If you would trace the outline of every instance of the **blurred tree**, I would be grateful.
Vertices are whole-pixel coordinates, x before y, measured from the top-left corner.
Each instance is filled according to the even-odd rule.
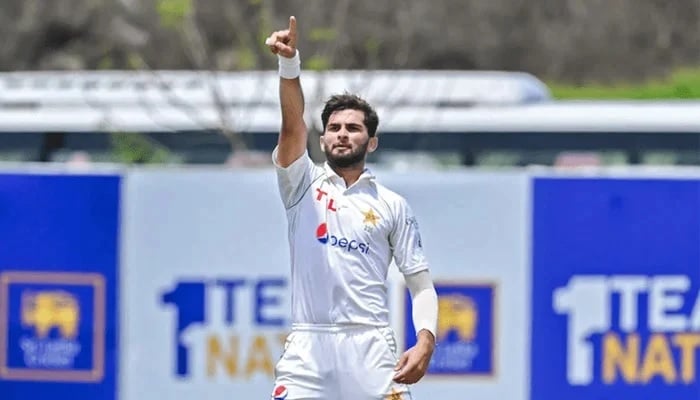
[[[210,42],[202,29],[197,6],[201,5],[191,0],[156,0],[156,7],[162,26],[172,31],[179,37],[184,51],[188,56],[190,61],[196,70],[202,71],[205,75],[206,84],[216,107],[219,124],[219,131],[228,139],[232,152],[245,151],[247,146],[241,135],[237,133],[231,120],[223,95],[218,85],[216,73],[218,66],[212,55]]]
[[[169,161],[170,155],[167,149],[149,140],[144,136],[140,134],[131,132],[119,132],[111,134],[111,138],[114,150],[114,155],[117,162],[128,164],[140,164],[165,163]]]
[[[547,80],[581,84],[593,82],[637,81],[663,76],[676,67],[697,65],[700,58],[700,2],[693,0],[496,0],[469,2],[458,0],[355,0],[349,5],[321,0],[104,0],[3,0],[0,4],[0,70],[51,69],[91,69],[108,66],[116,69],[129,68],[130,54],[137,53],[154,69],[191,69],[208,60],[211,70],[274,68],[274,61],[265,55],[262,40],[271,29],[283,26],[288,15],[297,15],[307,33],[302,44],[308,55],[327,42],[317,40],[331,30],[335,31],[332,45],[340,56],[329,66],[342,69],[491,69],[528,71]]]

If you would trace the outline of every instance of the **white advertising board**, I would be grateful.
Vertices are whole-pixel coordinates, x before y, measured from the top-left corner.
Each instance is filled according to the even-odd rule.
[[[147,398],[186,399],[267,399],[272,389],[272,373],[288,329],[289,287],[288,243],[285,213],[277,192],[274,171],[156,170],[129,170],[124,183],[121,277],[121,333],[120,400],[139,400]],[[429,375],[413,388],[414,398],[525,400],[529,309],[529,278],[527,217],[529,189],[526,174],[431,173],[403,175],[378,172],[379,179],[408,199],[418,218],[426,251],[430,259],[440,295],[443,333]],[[391,275],[393,322],[400,344],[406,342],[411,324],[400,276]]]
[[[430,262],[440,301],[439,337],[456,329],[465,334],[442,338],[438,342],[429,374],[411,390],[416,399],[492,400],[496,399],[525,400],[528,388],[529,304],[529,179],[525,173],[482,173],[466,172],[444,173],[412,173],[403,175],[387,175],[382,181],[408,198],[419,220],[424,247]],[[399,298],[394,300],[394,323],[400,342],[406,343],[407,324],[411,325],[410,316]],[[474,301],[476,313],[456,312],[448,301],[464,297]],[[474,331],[471,336],[462,329]]]

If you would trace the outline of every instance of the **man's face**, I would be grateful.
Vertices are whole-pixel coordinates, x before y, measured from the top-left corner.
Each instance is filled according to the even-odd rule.
[[[324,134],[321,138],[325,155],[330,165],[342,168],[346,168],[359,164],[363,162],[370,146],[370,138],[366,127],[364,124],[364,114],[362,111],[349,109],[337,111],[330,115]]]

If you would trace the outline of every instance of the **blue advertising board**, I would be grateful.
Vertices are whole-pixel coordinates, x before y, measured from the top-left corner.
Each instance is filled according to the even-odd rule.
[[[492,377],[495,373],[495,335],[497,286],[495,282],[476,283],[478,282],[436,281],[435,286],[438,297],[439,317],[435,349],[426,373],[427,376],[442,377]],[[416,345],[416,334],[412,317],[412,301],[409,290],[404,288],[404,341],[406,349]]]
[[[700,398],[700,243],[700,180],[674,179],[599,179],[537,178],[533,184],[533,256],[531,358],[531,400],[589,400],[594,399],[627,400],[696,400]]]
[[[3,399],[61,399],[82,400],[95,399],[114,400],[116,396],[117,338],[117,280],[120,177],[112,175],[80,175],[0,174],[0,390]]]

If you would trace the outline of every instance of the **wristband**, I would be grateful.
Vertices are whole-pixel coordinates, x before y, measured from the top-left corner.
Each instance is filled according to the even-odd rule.
[[[294,79],[300,76],[301,69],[300,56],[298,49],[293,57],[289,58],[283,56],[278,54],[278,58],[279,74],[281,78],[288,79]]]

